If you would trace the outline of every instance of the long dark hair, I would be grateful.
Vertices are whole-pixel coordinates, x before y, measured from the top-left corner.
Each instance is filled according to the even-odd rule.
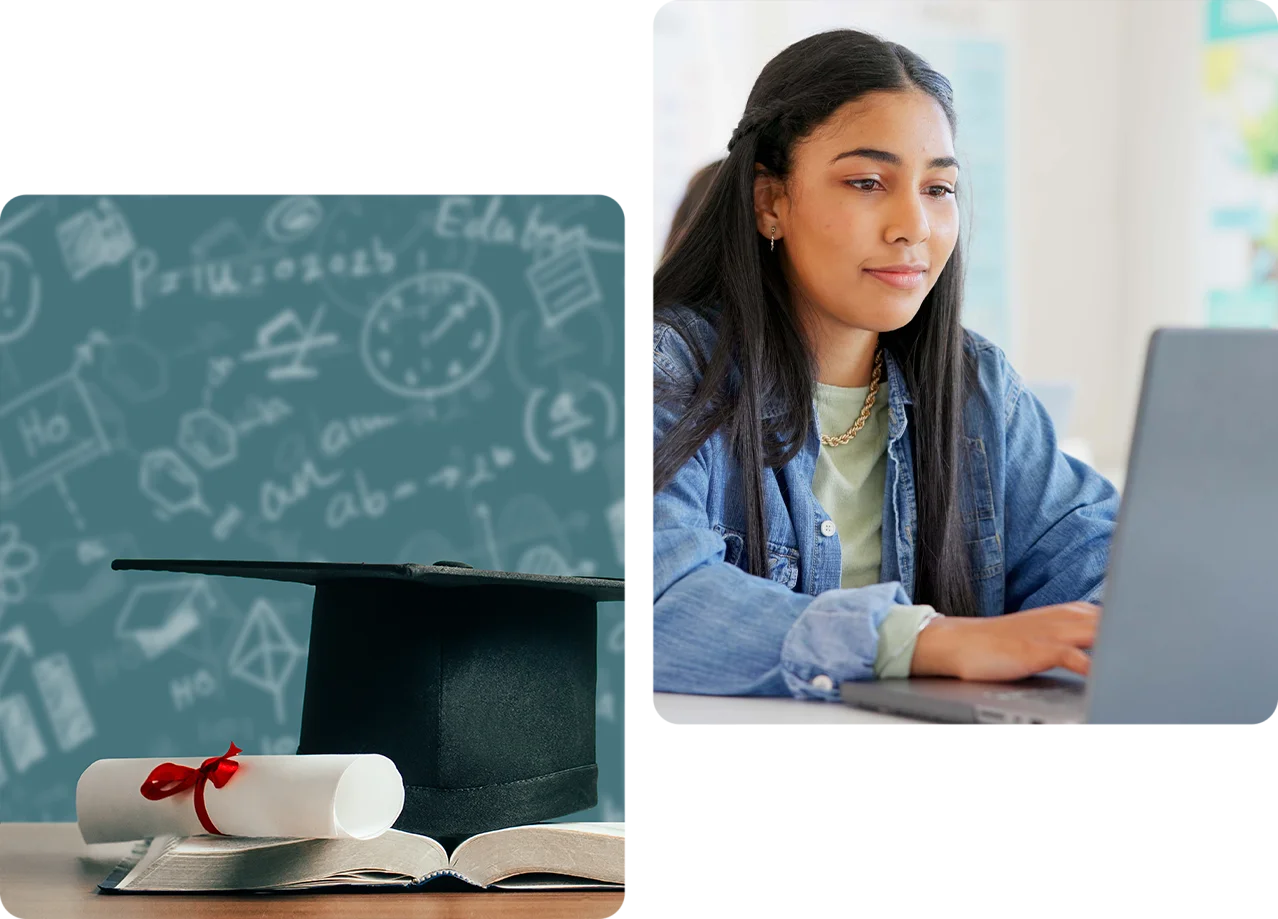
[[[754,207],[755,163],[782,180],[788,175],[793,147],[843,105],[870,92],[926,92],[942,106],[953,133],[957,127],[950,82],[907,48],[860,31],[836,30],[813,35],[786,48],[764,67],[753,87],[743,115],[707,195],[673,249],[663,259],[654,276],[654,314],[693,341],[675,306],[690,308],[716,325],[716,342],[710,354],[696,353],[701,378],[695,387],[657,395],[678,400],[682,414],[654,449],[654,487],[659,492],[710,436],[722,429],[743,475],[749,572],[766,577],[767,561],[762,477],[789,462],[802,448],[812,422],[815,361],[793,309],[781,266],[757,231]],[[947,615],[978,615],[957,487],[964,455],[962,406],[976,384],[977,364],[966,355],[960,318],[963,271],[962,247],[957,241],[951,257],[913,319],[902,328],[879,334],[879,342],[899,362],[913,401],[913,455],[918,509],[914,603],[928,603]]]
[[[669,255],[677,243],[681,234],[686,230],[690,220],[697,207],[701,204],[717,170],[723,161],[719,160],[708,164],[697,171],[689,181],[685,194],[675,212],[663,251],[663,258]]]

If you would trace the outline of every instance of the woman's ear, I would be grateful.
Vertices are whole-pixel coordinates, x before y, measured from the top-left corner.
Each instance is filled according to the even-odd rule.
[[[754,198],[754,207],[758,232],[768,239],[781,239],[785,233],[782,217],[785,211],[785,198],[783,184],[781,180],[772,175],[760,164],[756,164],[755,171]]]

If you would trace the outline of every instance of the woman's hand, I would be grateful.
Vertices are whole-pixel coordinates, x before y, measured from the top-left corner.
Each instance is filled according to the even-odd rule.
[[[1089,672],[1090,657],[1080,649],[1092,648],[1101,610],[1098,605],[1081,601],[1037,608],[988,618],[942,617],[934,620],[918,634],[910,670],[911,676],[948,676],[966,680],[1007,681],[1020,679],[1056,667],[1063,667],[1083,675]]]

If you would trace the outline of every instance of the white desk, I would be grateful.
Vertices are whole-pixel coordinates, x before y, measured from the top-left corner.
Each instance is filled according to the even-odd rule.
[[[768,697],[735,697],[654,692],[654,703],[659,715],[671,723],[792,723],[815,724],[877,723],[925,723],[914,719],[858,709],[841,703]]]

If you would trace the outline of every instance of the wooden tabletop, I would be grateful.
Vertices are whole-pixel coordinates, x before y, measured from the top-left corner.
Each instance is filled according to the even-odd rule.
[[[622,906],[622,891],[509,891],[431,892],[428,888],[417,892],[242,894],[102,894],[96,887],[131,850],[133,843],[84,844],[75,823],[0,823],[0,900],[7,911],[21,919],[99,917],[225,917],[290,916],[323,917],[439,917],[443,919],[470,919],[474,917],[576,917],[598,919],[612,915]]]

